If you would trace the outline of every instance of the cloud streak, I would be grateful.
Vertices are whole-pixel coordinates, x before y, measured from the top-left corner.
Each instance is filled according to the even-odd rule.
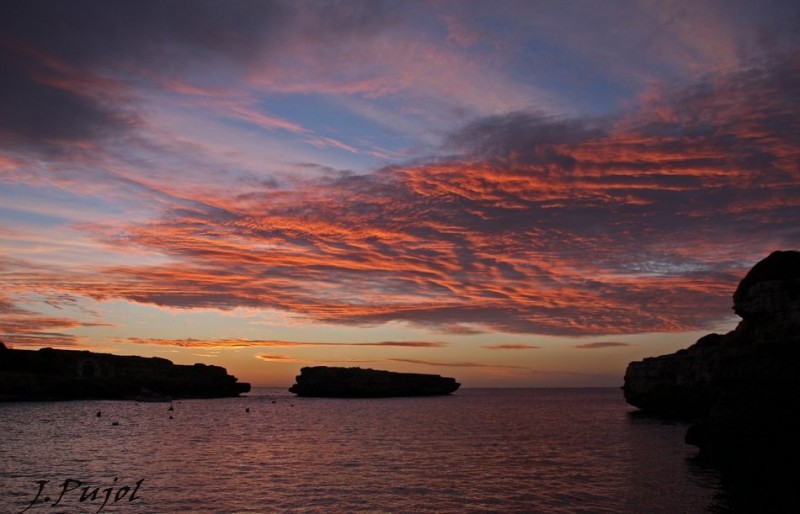
[[[439,367],[477,368],[508,369],[529,369],[524,366],[504,365],[471,362],[445,361],[431,361],[416,359],[409,359],[395,358],[393,359],[387,359],[388,361]]]
[[[44,316],[34,311],[19,307],[7,297],[0,295],[0,339],[10,346],[21,347],[33,346],[38,347],[46,346],[51,347],[72,347],[83,346],[82,342],[83,338],[62,331],[83,327],[109,326],[108,324],[83,321],[65,317]]]
[[[628,343],[618,342],[593,342],[591,343],[586,343],[574,346],[574,348],[583,349],[589,349],[589,350],[610,348],[621,347],[625,347],[634,346]]]
[[[291,357],[287,355],[279,354],[256,354],[255,358],[266,362],[275,363],[305,363],[306,361],[302,359],[298,359]]]
[[[496,345],[487,345],[482,348],[493,350],[521,350],[538,349],[542,347],[528,344],[498,344]]]
[[[270,340],[232,339],[215,339],[211,340],[191,339],[133,338],[117,339],[117,342],[149,345],[170,346],[185,348],[222,348],[277,347],[286,348],[309,347],[376,347],[399,348],[439,348],[447,346],[447,343],[436,341],[390,341],[349,343],[327,342],[311,342]]]

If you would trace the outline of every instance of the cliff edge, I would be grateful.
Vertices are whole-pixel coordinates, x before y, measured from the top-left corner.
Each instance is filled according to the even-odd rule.
[[[724,335],[712,334],[703,337],[690,347],[672,354],[630,363],[626,371],[623,392],[628,403],[655,415],[684,418],[692,421],[686,435],[686,442],[699,447],[701,455],[726,460],[734,459],[761,460],[798,451],[800,429],[800,251],[776,251],[755,265],[742,280],[733,296],[734,310],[742,319],[734,330]]]
[[[299,396],[344,398],[368,398],[402,396],[427,396],[451,394],[461,386],[454,379],[431,374],[401,373],[370,369],[317,366],[302,368],[300,375],[296,377],[296,383],[288,390]]]
[[[250,384],[240,383],[222,367],[201,364],[187,365],[176,365],[166,359],[154,357],[123,356],[85,351],[61,350],[46,348],[37,351],[9,349],[0,342],[0,401],[97,399],[138,399],[149,400],[163,398],[211,398],[237,396],[250,390]]]

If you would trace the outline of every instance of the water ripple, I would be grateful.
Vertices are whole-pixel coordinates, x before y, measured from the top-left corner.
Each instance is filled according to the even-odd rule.
[[[693,451],[681,443],[685,427],[631,420],[617,390],[466,390],[448,397],[353,400],[294,398],[279,390],[257,390],[249,397],[218,400],[190,400],[174,403],[172,412],[164,403],[105,402],[20,403],[0,405],[0,427],[4,436],[0,473],[3,483],[0,511],[19,512],[34,498],[38,480],[51,480],[52,494],[68,478],[101,487],[131,485],[144,478],[137,500],[107,505],[102,512],[302,512],[306,513],[357,512],[705,512],[714,505],[720,481],[714,473],[694,471],[686,462]],[[80,503],[75,493],[63,500],[69,512],[96,512],[99,504]],[[27,512],[54,512],[48,505],[40,505]]]

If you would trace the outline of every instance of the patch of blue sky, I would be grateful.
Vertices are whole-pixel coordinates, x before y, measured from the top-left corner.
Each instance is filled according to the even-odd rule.
[[[106,217],[115,217],[128,216],[129,212],[117,198],[107,200],[98,195],[88,195],[79,194],[63,189],[55,187],[43,187],[18,183],[5,183],[0,190],[0,218],[10,220],[14,223],[22,222],[47,226],[87,219],[96,220]]]
[[[407,147],[414,142],[411,135],[386,123],[364,116],[327,96],[308,94],[269,94],[262,96],[261,100],[264,111],[295,123],[311,131],[313,135],[334,140],[363,153],[368,153],[383,149],[389,152],[397,152]],[[343,148],[338,148],[342,151],[349,151]]]
[[[4,206],[0,206],[0,221],[4,226],[9,227],[20,224],[42,226],[49,226],[66,223],[70,220],[65,217],[48,212],[47,213],[31,208],[11,208]]]
[[[589,117],[602,116],[615,111],[637,91],[639,85],[621,81],[608,73],[601,63],[593,60],[590,56],[581,55],[562,45],[546,40],[529,39],[525,43],[525,48],[509,68],[512,76],[521,82],[532,82],[537,88],[551,93],[559,99],[555,109],[568,117]]]

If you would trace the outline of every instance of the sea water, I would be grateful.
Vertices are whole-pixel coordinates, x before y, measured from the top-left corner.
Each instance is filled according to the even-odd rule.
[[[720,476],[714,469],[695,462],[696,449],[683,443],[686,425],[641,418],[624,402],[620,389],[462,389],[450,396],[413,398],[359,399],[298,398],[281,389],[256,389],[245,397],[146,404],[129,401],[86,401],[0,404],[0,513],[109,512],[174,513],[355,512],[452,513],[471,512],[647,512],[682,513],[725,511],[731,507]]]

